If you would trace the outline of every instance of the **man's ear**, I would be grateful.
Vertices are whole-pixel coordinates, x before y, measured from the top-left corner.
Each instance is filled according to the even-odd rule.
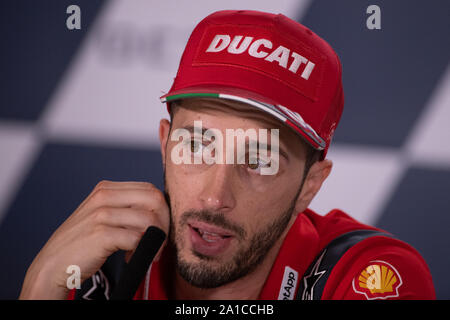
[[[325,180],[329,175],[332,169],[332,162],[329,160],[322,160],[314,163],[311,167],[304,182],[304,184],[296,203],[295,212],[297,213],[302,212],[308,207],[312,200],[320,189],[322,185]]]
[[[159,135],[160,145],[162,157],[163,166],[165,167],[165,154],[170,132],[170,124],[169,120],[165,119],[161,119],[160,122],[159,131]]]

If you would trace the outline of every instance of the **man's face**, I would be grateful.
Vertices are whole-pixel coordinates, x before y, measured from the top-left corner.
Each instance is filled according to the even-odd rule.
[[[171,158],[173,148],[181,142],[168,139],[165,151],[165,192],[170,202],[171,214],[171,224],[170,239],[176,250],[177,270],[184,279],[195,286],[203,288],[212,288],[220,286],[245,276],[261,263],[280,238],[288,225],[295,219],[294,209],[300,189],[304,168],[306,151],[294,133],[264,113],[240,103],[216,99],[187,99],[178,107],[172,122],[171,134],[178,129],[188,129],[194,127],[194,121],[201,120],[203,129],[217,129],[226,137],[226,129],[255,129],[268,129],[267,139],[270,145],[270,129],[279,129],[279,146],[278,169],[276,175],[261,175],[260,169],[264,162],[239,164],[175,164]],[[202,150],[208,142],[197,141],[193,133],[187,148],[193,157]],[[227,147],[224,142],[224,154]]]

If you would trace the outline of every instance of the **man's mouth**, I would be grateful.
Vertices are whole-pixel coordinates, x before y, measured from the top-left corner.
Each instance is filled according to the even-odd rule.
[[[208,256],[215,256],[220,254],[225,251],[228,247],[233,236],[232,232],[210,224],[198,221],[194,221],[189,223],[188,224],[190,231],[190,237],[191,243],[193,250],[203,255]]]
[[[216,233],[212,233],[205,231],[201,229],[193,228],[196,232],[198,232],[203,239],[208,242],[214,242],[224,238],[228,238],[231,236],[227,235],[221,235]]]

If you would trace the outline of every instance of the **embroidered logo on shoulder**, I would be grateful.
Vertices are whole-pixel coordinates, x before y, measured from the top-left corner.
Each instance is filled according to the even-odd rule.
[[[100,268],[90,279],[91,283],[90,289],[82,296],[82,299],[89,300],[110,300],[110,287],[108,279]]]
[[[370,264],[361,271],[360,274],[353,279],[352,284],[353,288],[356,293],[363,294],[368,300],[394,298],[399,296],[398,289],[402,284],[402,280],[397,270],[387,262],[379,260],[370,261]]]

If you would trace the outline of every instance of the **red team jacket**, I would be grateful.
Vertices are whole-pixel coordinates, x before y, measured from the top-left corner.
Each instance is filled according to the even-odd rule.
[[[258,298],[263,300],[324,299],[350,299],[354,300],[395,299],[435,299],[435,292],[430,272],[424,260],[416,250],[406,243],[379,229],[358,222],[340,210],[334,210],[324,216],[319,215],[308,209],[299,215],[288,233]],[[153,299],[162,300],[167,299],[167,292],[164,283],[164,270],[173,265],[165,251],[158,262],[153,262],[133,299]],[[108,298],[110,285],[102,272],[103,279],[102,296]],[[100,277],[96,274],[92,278],[94,285],[84,285],[84,292],[93,292],[93,287],[100,288],[94,281]],[[90,298],[88,294],[77,294],[72,290],[68,298]]]

